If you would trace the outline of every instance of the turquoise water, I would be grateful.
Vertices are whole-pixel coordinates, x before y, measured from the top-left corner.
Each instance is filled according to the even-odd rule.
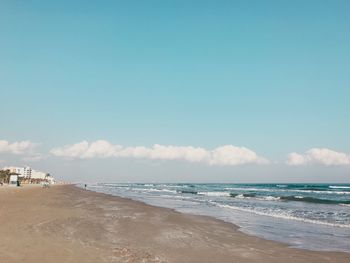
[[[154,205],[171,208],[184,212],[212,216],[239,225],[242,231],[268,239],[283,242],[295,247],[315,250],[338,251],[350,252],[350,184],[211,184],[120,184],[101,183],[87,186],[91,190],[126,197]]]

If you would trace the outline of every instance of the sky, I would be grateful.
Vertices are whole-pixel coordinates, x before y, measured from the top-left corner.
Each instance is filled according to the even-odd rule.
[[[25,165],[49,172],[63,181],[140,182],[350,182],[350,15],[350,2],[346,0],[272,1],[196,1],[192,0],[164,1],[3,1],[0,6],[0,166]]]

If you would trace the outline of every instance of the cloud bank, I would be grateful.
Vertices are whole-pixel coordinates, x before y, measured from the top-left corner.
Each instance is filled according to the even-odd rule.
[[[234,166],[248,164],[266,164],[270,163],[268,160],[258,155],[253,151],[245,147],[240,147],[232,145],[224,145],[211,150],[199,147],[187,146],[160,145],[156,144],[151,147],[140,146],[126,147],[119,145],[115,145],[105,140],[98,140],[93,142],[84,141],[74,144],[51,149],[50,155],[53,156],[71,159],[111,158],[127,158],[157,160],[176,160],[185,161],[193,163],[202,163],[214,166]],[[303,153],[299,153],[293,152],[289,154],[286,163],[291,166],[297,166],[313,164],[332,166],[350,165],[350,154],[339,152],[325,148],[313,148]],[[24,141],[10,142],[6,140],[0,140],[0,154],[8,154],[21,155],[23,160],[30,162],[43,160],[49,156],[36,152],[37,144],[27,140]]]
[[[350,165],[350,155],[340,152],[335,151],[325,148],[312,148],[304,153],[300,154],[294,152],[289,154],[288,157],[287,164],[290,165],[296,166],[310,164],[320,164],[328,166],[345,165]]]
[[[20,154],[29,154],[34,152],[34,150],[37,146],[38,145],[29,141],[23,141],[15,142],[11,143],[5,140],[0,140],[0,153]]]
[[[253,151],[247,148],[230,145],[221,146],[212,150],[208,150],[200,147],[163,145],[156,144],[149,148],[143,146],[129,147],[124,147],[120,145],[114,145],[107,141],[103,140],[99,140],[91,143],[86,141],[61,147],[54,148],[49,152],[54,156],[74,159],[105,158],[111,157],[120,158],[135,158],[142,159],[165,160],[181,160],[196,163],[205,163],[210,165],[225,166],[232,166],[246,164],[265,164],[269,162],[267,159],[259,156]]]

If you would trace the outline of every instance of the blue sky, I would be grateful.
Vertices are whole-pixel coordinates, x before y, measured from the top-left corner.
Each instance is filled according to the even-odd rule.
[[[11,143],[25,140],[40,143],[39,151],[46,155],[53,148],[78,143],[84,140],[91,142],[101,139],[118,145],[151,147],[155,144],[201,147],[209,150],[224,145],[246,147],[274,163],[283,163],[291,152],[302,153],[313,148],[325,148],[345,154],[350,154],[350,33],[349,1],[309,1],[74,1],[47,2],[43,1],[0,1],[0,90],[2,99],[0,105],[0,138]],[[328,168],[330,174],[336,173],[344,179],[349,173],[349,166]],[[4,162],[16,162],[18,156],[3,153],[0,158]],[[50,169],[46,158],[35,165]],[[60,160],[72,168],[77,162]],[[100,164],[95,160],[88,160],[97,163],[92,167],[98,171]],[[167,162],[160,164],[166,167],[174,165]],[[302,174],[307,176],[308,170],[303,168]],[[251,172],[258,176],[259,168]],[[56,173],[64,173],[55,166]],[[231,167],[229,171],[242,168]]]

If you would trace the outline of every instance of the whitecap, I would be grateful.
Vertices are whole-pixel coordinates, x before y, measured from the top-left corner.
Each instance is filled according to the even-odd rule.
[[[230,196],[230,192],[199,192],[196,194],[200,195],[211,196],[224,196],[228,197]]]

